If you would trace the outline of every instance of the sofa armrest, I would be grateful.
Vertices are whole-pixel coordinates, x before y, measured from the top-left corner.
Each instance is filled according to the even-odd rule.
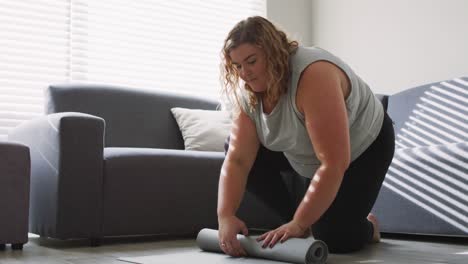
[[[29,146],[31,154],[31,181],[30,232],[56,238],[89,237],[98,237],[100,233],[101,212],[102,202],[104,132],[105,123],[102,118],[86,114],[73,112],[63,112],[44,116],[33,120],[27,121],[12,130],[9,134],[9,140],[19,142]]]

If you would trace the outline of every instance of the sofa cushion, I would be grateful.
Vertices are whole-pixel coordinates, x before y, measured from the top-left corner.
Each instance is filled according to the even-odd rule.
[[[466,122],[467,110],[466,103],[468,100],[468,77],[462,77],[449,80],[426,84],[399,92],[390,96],[388,100],[388,113],[394,122],[394,126],[396,137],[396,148],[409,148],[423,146],[441,145],[468,141]]]
[[[224,152],[191,151],[143,148],[104,148],[105,171],[103,193],[103,218],[102,231],[104,236],[170,233],[174,235],[195,234],[203,228],[217,228],[217,217],[216,213],[218,184],[219,176],[224,157]],[[247,191],[239,208],[238,215],[251,228],[266,228],[270,229],[282,223],[280,217]]]
[[[181,107],[195,109],[203,109],[212,110],[216,109],[219,103],[212,99],[154,89],[144,89],[133,87],[121,87],[112,85],[70,83],[52,85],[47,88],[45,97],[47,114],[62,112],[74,112],[85,113],[105,119],[105,133],[104,138],[106,147],[131,147],[177,149],[183,149],[184,144],[176,123],[170,111],[171,107]]]
[[[218,111],[195,109],[190,109],[177,107],[170,110],[177,122],[184,140],[185,149],[188,150],[211,151],[224,151],[224,142],[229,134],[231,126],[231,120],[227,111]]]
[[[396,150],[394,158],[388,172],[381,192],[373,210],[379,217],[382,232],[446,235],[452,235],[456,236],[461,234],[468,235],[467,221],[468,207],[468,197],[466,193],[468,186],[467,178],[468,172],[468,142],[461,142],[452,144],[401,149]]]
[[[104,155],[105,171],[103,193],[103,235],[129,235],[148,234],[171,233],[175,235],[195,233],[205,227],[216,228],[217,222],[216,210],[218,178],[224,158],[224,152],[211,152],[142,148],[104,148]]]

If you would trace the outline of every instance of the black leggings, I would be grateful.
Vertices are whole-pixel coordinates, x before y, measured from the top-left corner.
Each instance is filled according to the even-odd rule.
[[[392,121],[386,113],[383,125],[376,140],[355,160],[351,164],[345,172],[342,183],[335,199],[331,205],[318,221],[311,226],[314,238],[324,241],[328,246],[331,253],[346,253],[355,251],[360,249],[373,238],[373,225],[366,219],[374,204],[394,154],[394,133]],[[286,222],[291,220],[310,183],[310,179],[298,175],[292,168],[282,152],[272,152],[261,145],[253,166],[249,174],[247,184],[247,191],[253,194],[276,212]],[[228,143],[224,148],[228,149]]]

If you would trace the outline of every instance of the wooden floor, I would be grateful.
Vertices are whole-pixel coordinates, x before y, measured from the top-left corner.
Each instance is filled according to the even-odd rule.
[[[13,251],[9,246],[4,250],[0,252],[0,264],[29,264],[36,263],[59,264],[123,264],[127,263],[118,260],[119,257],[135,257],[151,255],[161,255],[194,251],[198,250],[194,239],[180,238],[142,237],[134,238],[115,238],[103,240],[103,245],[96,247],[89,247],[88,241],[81,240],[77,241],[63,241],[40,238],[32,235],[22,251]],[[385,235],[380,243],[370,245],[365,249],[357,253],[346,255],[340,255],[330,254],[327,263],[400,263],[411,264],[415,263],[434,264],[448,263],[452,264],[468,264],[468,243],[461,239],[454,239],[427,237]],[[243,260],[238,263],[249,263]],[[190,263],[188,260],[181,263]]]

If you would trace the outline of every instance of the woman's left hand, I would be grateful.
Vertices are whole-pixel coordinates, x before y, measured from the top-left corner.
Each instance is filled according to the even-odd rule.
[[[259,242],[264,240],[262,247],[264,248],[268,246],[272,249],[279,240],[281,244],[287,240],[287,239],[296,237],[298,238],[302,238],[309,235],[310,229],[301,227],[297,222],[291,221],[273,230],[265,233],[260,236],[256,239]]]

